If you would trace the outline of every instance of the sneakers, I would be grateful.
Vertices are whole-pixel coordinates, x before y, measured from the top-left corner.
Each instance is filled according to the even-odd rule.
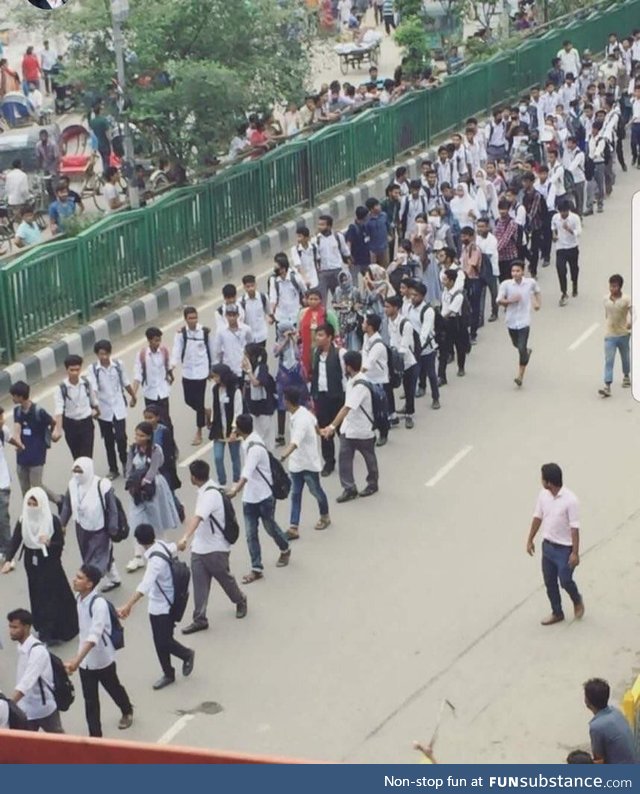
[[[299,535],[298,528],[296,527],[290,527],[286,532],[285,534],[288,540],[295,540],[299,539]]]
[[[288,566],[290,560],[291,552],[291,548],[281,552],[275,567],[284,567]]]
[[[550,260],[548,259],[544,259],[542,265],[543,268],[549,267],[550,265]]]
[[[121,581],[112,581],[108,582],[101,586],[99,592],[103,593],[107,593],[113,591],[121,586]]]
[[[465,372],[464,368],[460,368],[459,370],[458,368],[457,375],[459,377],[464,377],[466,373]]]
[[[520,377],[516,377],[515,379],[514,377],[514,382],[519,388],[521,387],[523,382],[521,378]]]
[[[107,479],[111,481],[113,481],[117,479],[120,475],[118,470],[117,469],[115,470],[110,470],[107,475]]]
[[[174,683],[175,681],[175,677],[171,677],[166,675],[164,675],[152,685],[153,690],[159,690],[164,688]]]
[[[372,486],[368,485],[363,490],[359,492],[359,496],[364,498],[375,494],[379,490],[377,486]]]
[[[190,650],[187,659],[183,661],[182,670],[183,676],[187,677],[192,673],[194,666],[195,654],[195,650]]]
[[[405,418],[405,428],[408,429],[413,429],[414,427],[414,421],[412,416],[408,415]]]
[[[335,467],[335,465],[329,465],[331,464],[325,464],[321,472],[321,477],[326,477],[330,476],[333,472]]]
[[[416,398],[420,398],[424,397],[426,393],[426,389],[424,388],[418,388],[415,395]]]
[[[182,635],[188,635],[202,631],[207,630],[209,627],[208,623],[204,622],[195,622],[195,621],[190,624],[181,630]]]
[[[353,488],[348,490],[344,490],[343,492],[336,500],[337,503],[344,503],[352,500],[358,498],[358,494],[357,489]]]
[[[622,386],[624,388],[630,388],[631,386],[631,380],[629,375],[623,377]]]
[[[611,388],[610,384],[605,384],[603,388],[599,389],[598,394],[604,398],[607,398],[611,396]]]
[[[388,438],[387,436],[381,436],[376,440],[375,445],[377,447],[381,447],[387,444]]]
[[[439,377],[438,380],[438,385],[441,386],[447,385],[447,381],[446,377]]]
[[[578,297],[578,291],[577,286],[574,285],[572,289],[572,297],[574,298]]]
[[[434,399],[432,402],[431,407],[435,410],[440,409],[440,403],[438,399]]]
[[[390,418],[389,421],[390,428],[395,428],[399,426],[400,421],[398,417],[396,416]]]
[[[125,570],[130,573],[132,573],[140,569],[145,567],[145,562],[142,556],[134,556],[127,564]]]
[[[565,307],[568,302],[568,295],[566,294],[562,294],[560,299],[559,302],[559,306],[561,307]]]
[[[123,714],[118,724],[118,729],[123,730],[130,728],[133,722],[133,712],[128,714]]]
[[[493,322],[497,321],[498,317],[497,312],[496,314],[492,313],[488,319],[488,322]]]
[[[317,530],[324,530],[331,525],[331,520],[329,515],[324,515],[326,516],[321,516],[317,523],[315,524],[314,529]]]
[[[240,619],[244,618],[247,614],[248,608],[248,603],[246,597],[241,602],[236,605],[236,619]]]

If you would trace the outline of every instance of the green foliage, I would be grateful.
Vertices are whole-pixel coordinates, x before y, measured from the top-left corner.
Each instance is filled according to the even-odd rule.
[[[424,7],[423,0],[396,0],[395,6],[401,20],[405,20],[412,16],[421,16],[424,12]]]
[[[199,161],[224,149],[246,109],[263,108],[298,95],[309,70],[308,26],[305,12],[298,0],[223,0],[134,0],[125,28],[127,51],[127,95],[131,99],[130,120],[167,152],[184,163]],[[84,0],[74,7],[74,13],[56,15],[65,33],[73,35],[75,43],[70,50],[69,75],[82,85],[87,96],[104,96],[115,71],[109,0]]]
[[[403,49],[404,69],[406,75],[418,75],[421,69],[430,63],[430,40],[423,21],[420,17],[413,16],[406,19],[399,25],[395,33],[395,42]]]

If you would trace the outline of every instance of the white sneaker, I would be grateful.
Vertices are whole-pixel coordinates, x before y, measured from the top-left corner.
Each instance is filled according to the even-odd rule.
[[[138,556],[134,556],[126,565],[126,571],[130,573],[134,572],[145,566],[144,558]]]

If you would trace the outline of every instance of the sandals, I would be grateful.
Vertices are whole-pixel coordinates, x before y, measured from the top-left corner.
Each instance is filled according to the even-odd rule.
[[[263,573],[256,571],[252,571],[248,574],[242,577],[242,584],[249,584],[254,582],[263,578]]]
[[[292,526],[287,530],[285,534],[288,540],[295,540],[299,539],[299,532],[297,527]]]

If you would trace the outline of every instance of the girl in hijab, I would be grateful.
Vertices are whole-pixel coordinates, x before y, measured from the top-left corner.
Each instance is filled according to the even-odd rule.
[[[273,415],[276,409],[275,392],[275,382],[268,369],[267,360],[267,352],[260,343],[249,343],[245,349],[245,356],[243,362],[243,371],[245,372],[246,386],[245,396],[248,409],[253,418],[254,429],[263,440],[267,449],[273,452],[275,441],[275,426],[273,420]]]
[[[176,492],[182,485],[177,473],[177,460],[179,452],[175,442],[173,426],[168,426],[162,423],[162,410],[157,404],[151,404],[145,407],[143,414],[144,421],[150,423],[153,428],[153,443],[160,445],[165,460],[159,470],[167,482],[172,493],[178,514],[181,522],[185,521],[185,510]]]
[[[227,484],[227,478],[224,460],[225,448],[228,448],[231,459],[233,482],[237,482],[240,478],[241,467],[240,450],[240,440],[231,440],[235,429],[235,420],[244,410],[241,387],[236,376],[229,366],[224,364],[215,364],[211,370],[213,382],[213,399],[209,439],[214,442],[213,453],[217,475],[218,483],[223,486]]]
[[[107,479],[101,480],[95,475],[93,459],[81,457],[74,462],[71,479],[62,504],[60,519],[62,526],[66,527],[71,518],[75,521],[77,537],[82,563],[95,566],[105,579],[100,591],[107,592],[120,586],[120,578],[113,557],[113,546],[110,535],[109,529],[118,529],[111,523],[117,520],[117,507],[111,483]]]
[[[478,209],[475,201],[469,193],[468,187],[466,183],[459,183],[456,189],[456,193],[450,204],[451,211],[460,228],[469,227],[475,228],[475,223],[478,217]]]
[[[135,427],[135,442],[129,449],[126,467],[126,482],[125,487],[131,498],[128,519],[131,527],[136,527],[140,524],[149,524],[153,526],[158,538],[162,539],[165,531],[178,527],[180,520],[172,494],[166,479],[160,472],[164,459],[161,447],[153,441],[153,426],[148,422],[142,422]],[[145,566],[142,547],[136,543],[134,547],[134,556],[125,567],[129,573]]]
[[[301,396],[301,405],[306,406],[308,398],[308,390],[300,358],[300,349],[298,343],[298,335],[292,323],[284,321],[277,323],[276,342],[274,349],[274,354],[278,361],[278,368],[276,376],[277,406],[278,412],[276,446],[285,446],[285,432],[286,410],[284,402],[284,391],[288,388],[296,388]]]
[[[299,335],[301,350],[301,361],[307,382],[311,380],[313,352],[315,348],[315,331],[321,324],[330,323],[337,335],[339,331],[338,321],[334,312],[326,310],[322,302],[322,296],[319,289],[313,288],[308,291],[305,297],[307,306],[301,310],[298,323]]]
[[[489,219],[492,223],[498,218],[498,195],[492,182],[488,181],[486,171],[479,168],[475,175],[475,195],[480,217]]]
[[[346,270],[342,270],[338,277],[338,286],[334,292],[333,307],[337,314],[339,333],[343,346],[347,350],[361,350],[363,330],[361,326],[362,319],[363,299],[359,290],[354,286],[351,274]]]
[[[73,639],[78,633],[78,622],[76,602],[61,564],[61,556],[64,544],[64,537],[60,520],[52,515],[47,495],[41,487],[28,489],[24,497],[21,517],[16,525],[6,559],[1,571],[5,574],[15,569],[14,559],[22,545],[27,576],[31,610],[35,628],[41,641],[51,647]]]

